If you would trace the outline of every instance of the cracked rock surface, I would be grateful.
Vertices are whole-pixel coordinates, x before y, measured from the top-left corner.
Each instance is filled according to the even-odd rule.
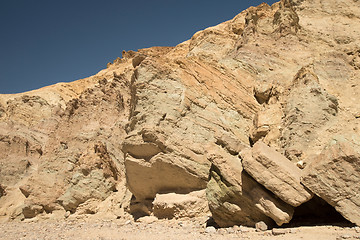
[[[360,70],[360,4],[354,0],[282,0],[270,6],[265,3],[243,11],[230,20],[198,32],[190,39],[174,47],[155,47],[126,52],[94,76],[69,83],[60,83],[29,92],[0,96],[0,222],[70,218],[109,219],[175,219],[202,216],[212,217],[216,225],[224,227],[239,225],[254,227],[256,223],[262,221],[270,227],[289,223],[296,218],[300,208],[306,203],[315,209],[314,194],[323,199],[351,223],[359,225],[359,191],[360,111]]]

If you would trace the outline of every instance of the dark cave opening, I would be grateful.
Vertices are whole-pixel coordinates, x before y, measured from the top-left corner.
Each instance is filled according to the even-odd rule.
[[[292,219],[289,223],[281,225],[281,227],[285,228],[305,226],[317,226],[326,225],[346,227],[351,227],[355,225],[347,220],[329,204],[326,201],[315,195],[311,200],[295,208],[295,211]]]

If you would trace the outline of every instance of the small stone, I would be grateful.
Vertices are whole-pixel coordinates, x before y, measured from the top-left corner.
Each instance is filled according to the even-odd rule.
[[[336,240],[349,239],[353,237],[347,234],[345,234],[340,236],[339,235],[336,239]]]
[[[216,233],[216,231],[215,227],[211,226],[210,226],[206,228],[205,232],[208,233]]]
[[[263,236],[273,236],[272,232],[268,231],[265,231],[263,234]]]
[[[355,231],[358,233],[360,233],[360,227],[355,227]]]
[[[349,239],[352,237],[350,235],[346,234],[340,236],[342,237],[340,238],[345,239]]]
[[[227,233],[229,233],[230,234],[235,232],[235,229],[233,228],[228,228],[226,229]]]
[[[273,228],[272,230],[272,234],[275,236],[279,235],[283,235],[290,232],[289,231],[288,229],[283,229],[279,228],[281,229],[277,228]]]
[[[136,220],[137,222],[149,224],[156,222],[158,219],[157,217],[153,216],[145,216],[143,217],[142,217]]]
[[[65,218],[68,218],[71,214],[70,210],[69,212],[68,210],[64,215]]]
[[[131,220],[127,220],[125,223],[125,225],[127,225],[131,224]]]
[[[250,232],[250,229],[246,227],[242,226],[240,226],[238,230],[239,231],[242,233],[246,233]]]
[[[306,164],[305,165],[304,161],[300,160],[302,161],[298,161],[296,164],[297,167],[301,169],[304,169]]]
[[[268,226],[262,221],[258,222],[255,224],[256,231],[264,231],[268,230]]]
[[[241,227],[237,225],[235,225],[234,227],[233,225],[233,230],[236,231],[241,231]]]

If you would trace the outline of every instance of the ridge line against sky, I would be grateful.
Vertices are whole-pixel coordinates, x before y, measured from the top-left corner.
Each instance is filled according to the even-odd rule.
[[[52,0],[36,0],[32,1],[24,0],[3,0],[0,5],[0,94],[25,92],[60,82],[70,82],[93,75],[102,69],[106,68],[106,64],[121,56],[122,50],[135,50],[155,46],[174,46],[191,38],[195,32],[231,19],[239,13],[251,6],[257,6],[264,1],[250,0],[241,1],[237,0],[219,1],[193,1],[187,0],[179,1],[169,0],[139,1],[91,0],[64,0],[60,1]],[[278,1],[266,1],[270,5]]]

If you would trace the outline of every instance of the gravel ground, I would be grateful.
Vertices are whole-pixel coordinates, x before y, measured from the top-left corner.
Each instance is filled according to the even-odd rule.
[[[124,222],[119,220],[107,221],[68,221],[54,222],[47,221],[39,222],[12,222],[0,224],[0,239],[4,239],[8,240],[15,239],[94,239],[98,240],[127,239],[165,240],[176,239],[194,239],[198,240],[207,239],[252,239],[256,240],[275,239],[310,239],[321,240],[360,239],[360,229],[356,227],[320,226],[315,227],[285,228],[270,230],[259,232],[252,228],[235,226],[231,228],[215,229],[211,227],[205,228],[204,224],[194,221],[158,221],[150,223],[144,223]]]

